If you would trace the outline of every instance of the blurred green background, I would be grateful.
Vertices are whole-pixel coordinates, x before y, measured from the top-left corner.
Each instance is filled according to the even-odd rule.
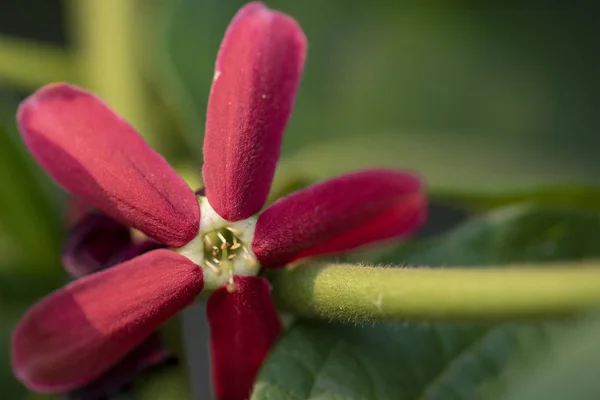
[[[427,178],[433,196],[490,193],[516,193],[558,183],[597,184],[600,180],[598,157],[600,118],[600,64],[598,12],[592,2],[516,2],[438,1],[272,0],[267,5],[293,15],[305,30],[309,43],[308,61],[293,115],[285,137],[276,187],[285,187],[291,178],[300,182],[323,178],[360,167],[390,165],[417,170]],[[9,372],[7,343],[11,327],[25,307],[66,279],[58,264],[65,198],[30,159],[19,140],[14,123],[14,110],[20,99],[47,82],[66,80],[96,92],[128,120],[194,185],[198,185],[204,117],[217,49],[228,22],[244,1],[227,0],[4,0],[0,6],[0,297],[0,388],[9,400],[27,396]]]

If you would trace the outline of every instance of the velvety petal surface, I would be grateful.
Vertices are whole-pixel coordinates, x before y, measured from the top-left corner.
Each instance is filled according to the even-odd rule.
[[[270,296],[270,284],[262,278],[254,277],[243,277],[235,276],[235,290],[232,294],[226,287],[219,288],[210,297],[207,304],[207,312],[211,335],[210,343],[211,349],[213,383],[215,394],[217,400],[243,400],[249,398],[255,379],[265,357],[281,331],[281,326]]]
[[[398,237],[412,233],[424,223],[427,211],[427,204],[424,186],[418,177],[408,173],[383,169],[362,171],[338,177],[299,191],[279,200],[261,214],[257,222],[252,248],[262,266],[269,268],[277,268],[295,260],[311,256],[340,252],[378,241]]]
[[[304,62],[306,50],[306,39],[299,25],[289,16],[269,9],[263,4],[255,2],[243,7],[235,16],[226,32],[218,54],[212,87],[209,98],[204,145],[204,158],[203,175],[208,199],[215,211],[226,220],[235,221],[247,218],[259,211],[265,204],[279,156],[283,132],[291,113]]]
[[[97,400],[106,399],[108,396],[116,393],[125,386],[132,382],[138,374],[147,368],[157,366],[171,360],[175,360],[174,355],[165,348],[158,334],[154,333],[149,337],[117,364],[97,379],[83,387],[69,393],[65,396],[65,400]]]
[[[191,240],[197,232],[199,221],[199,207],[193,192],[160,155],[150,148],[133,128],[111,110],[98,98],[78,88],[64,84],[52,84],[40,89],[21,104],[18,113],[18,124],[25,143],[37,161],[61,186],[87,203],[124,224],[137,228],[153,238],[174,247],[182,246]]]
[[[107,216],[91,212],[81,218],[69,233],[63,245],[62,254],[62,261],[65,268],[73,277],[81,277],[92,273],[104,268],[109,260],[131,244],[130,229],[126,226]]]
[[[28,387],[38,392],[61,392],[81,387],[102,375],[130,352],[171,316],[192,302],[203,286],[202,272],[194,263],[172,251],[163,249],[150,252],[119,265],[79,279],[51,294],[37,303],[29,310],[13,332],[11,347],[14,374]]]

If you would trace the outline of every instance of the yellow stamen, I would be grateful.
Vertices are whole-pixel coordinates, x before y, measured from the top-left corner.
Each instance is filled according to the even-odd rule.
[[[223,249],[227,248],[229,245],[227,241],[223,235],[219,232],[217,232],[217,236],[218,236],[222,243],[220,247]]]

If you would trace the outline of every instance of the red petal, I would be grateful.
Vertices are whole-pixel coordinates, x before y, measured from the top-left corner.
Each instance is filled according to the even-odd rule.
[[[231,221],[241,220],[251,216],[262,208],[269,192],[280,151],[282,135],[292,109],[304,62],[306,50],[306,39],[300,27],[292,18],[284,14],[270,10],[262,4],[254,2],[244,6],[233,19],[224,37],[217,59],[215,76],[209,99],[204,146],[204,158],[203,175],[210,204],[221,217]]]
[[[131,242],[130,229],[111,218],[101,214],[90,212],[85,216],[81,217],[79,221],[71,231],[64,243],[62,253],[62,261],[65,268],[72,276],[77,277],[85,276],[104,268],[109,260],[129,246]]]
[[[276,268],[300,258],[343,251],[374,242],[410,234],[422,225],[426,216],[426,199],[422,182],[415,176],[407,173],[389,170],[366,170],[335,178],[292,194],[278,201],[265,211],[258,219],[252,248],[261,265],[268,268]]]
[[[28,387],[39,392],[59,392],[74,389],[88,383],[103,374],[146,338],[159,326],[185,306],[192,302],[203,286],[201,269],[190,261],[172,251],[162,249],[150,252],[117,266],[82,278],[51,294],[33,306],[20,322],[12,336],[12,366],[17,377]]]
[[[265,279],[254,277],[243,277],[235,276],[235,291],[231,294],[225,286],[216,290],[210,297],[207,304],[207,311],[211,334],[211,347],[212,369],[215,393],[218,400],[239,400],[248,399],[254,383],[255,378],[268,352],[280,333],[281,327],[278,317],[270,297],[270,285]]]
[[[151,149],[131,126],[113,112],[98,98],[80,89],[64,84],[53,84],[40,89],[21,104],[18,114],[18,122],[24,141],[35,158],[52,177],[67,190],[87,203],[124,224],[138,228],[150,236],[173,247],[179,247],[190,241],[197,234],[199,223],[199,207],[193,192],[160,155]]]

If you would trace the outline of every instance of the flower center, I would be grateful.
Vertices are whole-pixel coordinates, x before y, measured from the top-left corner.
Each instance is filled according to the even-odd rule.
[[[233,261],[242,256],[251,268],[256,262],[255,258],[250,254],[250,250],[246,244],[242,244],[241,240],[237,236],[238,232],[229,226],[208,233],[203,236],[204,248],[204,264],[213,270],[216,274],[225,273],[233,276],[234,270]]]
[[[210,205],[206,197],[198,197],[200,208],[201,216],[199,233],[194,239],[176,251],[201,267],[204,275],[204,288],[209,291],[214,290],[225,284],[230,291],[234,291],[233,275],[250,276],[257,275],[259,271],[257,260],[251,248],[257,218],[252,217],[244,220],[233,222],[221,218]]]

